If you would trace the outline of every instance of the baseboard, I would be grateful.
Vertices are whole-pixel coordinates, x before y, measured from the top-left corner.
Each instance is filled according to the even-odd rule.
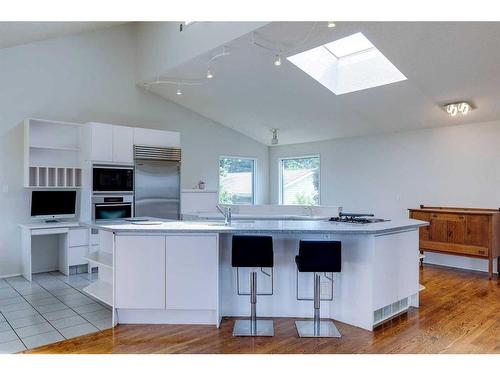
[[[18,273],[16,274],[0,275],[0,279],[14,277],[23,275],[20,273]]]

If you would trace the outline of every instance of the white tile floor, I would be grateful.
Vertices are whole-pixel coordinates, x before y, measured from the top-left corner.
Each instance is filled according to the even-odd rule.
[[[58,272],[52,272],[33,275],[33,282],[28,282],[22,276],[0,279],[0,353],[14,353],[94,332],[111,328],[111,311],[109,307],[94,300],[83,293],[82,289],[93,281],[96,275],[82,274],[66,276]]]

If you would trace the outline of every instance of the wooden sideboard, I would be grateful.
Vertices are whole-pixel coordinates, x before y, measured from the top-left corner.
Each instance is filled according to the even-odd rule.
[[[418,209],[409,209],[409,218],[430,222],[430,226],[420,227],[419,244],[420,252],[435,252],[484,259],[488,259],[488,271],[490,280],[493,274],[493,259],[498,256],[497,268],[500,278],[500,209],[488,209],[445,207],[433,207],[421,205]]]

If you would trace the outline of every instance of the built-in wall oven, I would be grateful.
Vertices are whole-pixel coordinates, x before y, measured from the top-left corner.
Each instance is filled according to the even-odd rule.
[[[100,165],[93,165],[92,181],[93,189],[93,194],[115,194],[120,193],[127,194],[133,194],[134,188],[134,170],[133,166]]]
[[[100,195],[92,197],[92,220],[103,220],[124,219],[133,217],[133,195]]]

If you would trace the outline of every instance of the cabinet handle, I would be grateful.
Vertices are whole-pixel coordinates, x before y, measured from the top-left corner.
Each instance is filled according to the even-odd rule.
[[[485,251],[483,250],[479,250],[478,253],[481,254],[485,254]]]

